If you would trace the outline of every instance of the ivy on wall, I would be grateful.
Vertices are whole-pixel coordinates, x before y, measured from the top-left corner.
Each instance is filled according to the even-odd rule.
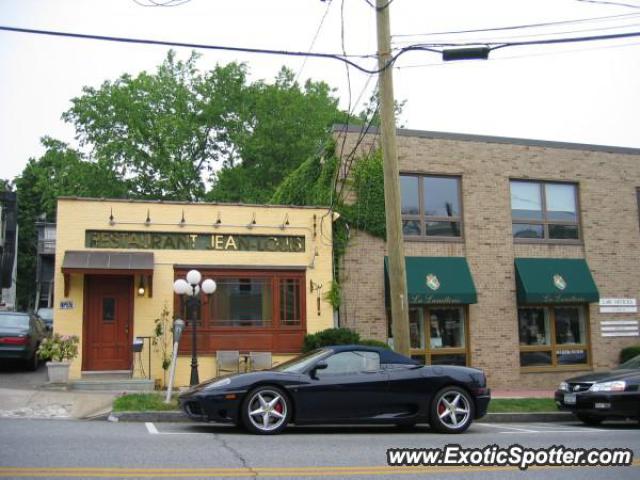
[[[349,230],[353,228],[367,232],[374,236],[385,239],[386,233],[382,158],[380,150],[354,161],[352,174],[346,181],[355,194],[355,201],[346,204],[342,198],[334,199],[337,194],[334,190],[336,176],[340,163],[335,154],[335,143],[331,140],[319,154],[306,160],[281,183],[270,200],[270,204],[331,207],[333,201],[333,209],[341,215],[333,224],[334,280],[329,291],[325,295],[325,299],[336,309],[340,306],[341,296],[341,288],[338,280],[340,260],[344,254],[349,240]]]

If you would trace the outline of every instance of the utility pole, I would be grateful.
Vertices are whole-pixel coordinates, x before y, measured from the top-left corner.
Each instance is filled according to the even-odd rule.
[[[396,140],[395,105],[394,101],[391,56],[389,10],[391,0],[376,0],[378,53],[379,79],[381,138],[383,157],[386,228],[387,235],[388,263],[392,327],[395,351],[404,355],[410,355],[407,288],[399,188],[399,177]]]

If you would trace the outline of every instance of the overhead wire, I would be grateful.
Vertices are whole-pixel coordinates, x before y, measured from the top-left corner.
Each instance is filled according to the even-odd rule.
[[[325,20],[328,14],[331,4],[331,0],[329,0],[326,7],[323,15],[317,28],[308,50],[310,52],[312,51],[316,41],[317,41],[319,35]],[[298,79],[305,67],[308,57],[304,57],[302,65],[300,69],[296,75],[294,80]]]
[[[394,34],[391,38],[431,36],[436,36],[460,34],[473,33],[480,33],[496,31],[512,30],[516,30],[568,24],[572,24],[590,22],[605,21],[627,17],[634,17],[640,15],[639,13],[622,14],[566,20],[515,25],[507,26],[476,29],[430,32],[414,34]]]

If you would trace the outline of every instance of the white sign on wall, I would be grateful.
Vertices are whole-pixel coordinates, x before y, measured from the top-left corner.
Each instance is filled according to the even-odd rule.
[[[600,322],[601,328],[601,337],[623,337],[640,336],[640,328],[638,320],[608,320]]]
[[[599,302],[600,313],[638,313],[637,301],[635,298],[601,298]]]

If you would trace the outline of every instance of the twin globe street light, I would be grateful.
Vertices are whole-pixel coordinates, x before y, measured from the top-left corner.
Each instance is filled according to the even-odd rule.
[[[191,370],[190,385],[193,386],[199,383],[197,352],[197,342],[196,325],[200,311],[200,292],[210,295],[214,293],[217,287],[216,282],[211,279],[206,279],[202,282],[202,274],[197,270],[193,269],[188,272],[185,279],[178,279],[174,282],[173,287],[175,294],[187,297],[187,307],[191,309],[191,316],[190,320],[192,332],[192,351]]]

